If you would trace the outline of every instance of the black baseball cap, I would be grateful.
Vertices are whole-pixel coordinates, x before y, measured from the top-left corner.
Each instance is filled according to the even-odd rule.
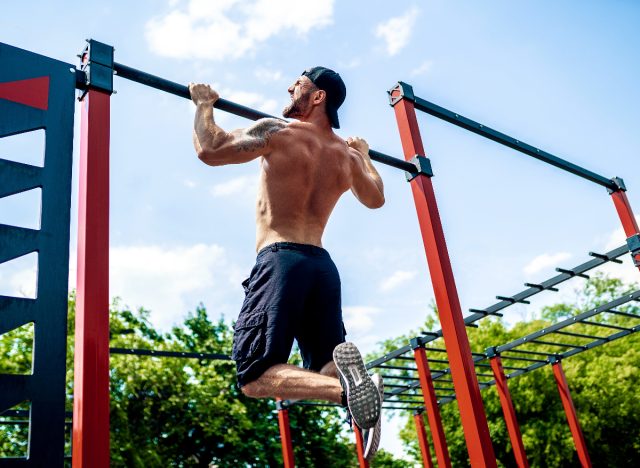
[[[337,111],[344,101],[346,96],[346,88],[344,83],[339,74],[332,70],[321,66],[317,66],[305,70],[301,75],[307,77],[320,89],[325,91],[327,96],[326,101],[326,111],[333,128],[340,128]]]

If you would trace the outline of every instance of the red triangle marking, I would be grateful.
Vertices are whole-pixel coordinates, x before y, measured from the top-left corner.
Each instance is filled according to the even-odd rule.
[[[48,110],[49,76],[34,78],[10,82],[0,83],[0,98],[15,102],[32,107],[44,110]]]

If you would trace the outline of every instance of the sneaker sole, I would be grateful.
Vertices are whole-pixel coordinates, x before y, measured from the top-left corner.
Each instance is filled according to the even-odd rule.
[[[380,408],[381,404],[380,395],[376,386],[368,374],[360,353],[354,344],[347,342],[339,345],[334,349],[333,356],[336,367],[346,387],[347,402],[349,410],[355,423],[362,429],[370,429],[377,423],[380,416]]]
[[[364,457],[367,461],[371,461],[378,450],[381,437],[381,421],[382,417],[380,414],[378,421],[372,430],[370,428],[370,432],[364,452]],[[380,395],[381,395],[381,401],[383,401],[384,387],[383,379],[378,375],[379,378],[377,387]]]

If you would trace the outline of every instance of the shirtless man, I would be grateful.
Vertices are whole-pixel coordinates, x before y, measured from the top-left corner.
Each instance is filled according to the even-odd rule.
[[[261,167],[256,213],[257,233],[257,260],[249,278],[243,283],[246,297],[235,327],[232,358],[236,361],[239,386],[245,395],[256,398],[277,397],[284,399],[319,399],[347,405],[355,423],[364,430],[367,459],[376,451],[379,437],[382,381],[377,375],[375,383],[368,374],[359,352],[352,343],[344,343],[346,334],[342,320],[340,281],[338,272],[327,251],[322,248],[322,236],[331,213],[341,195],[350,189],[360,202],[369,208],[380,208],[385,202],[382,180],[369,158],[367,142],[359,138],[340,139],[331,128],[339,128],[337,111],[347,95],[344,83],[337,73],[323,67],[314,67],[304,72],[288,89],[292,101],[283,111],[283,115],[297,120],[289,122],[273,118],[261,119],[249,128],[226,132],[213,121],[213,105],[220,96],[206,84],[189,84],[191,96],[197,107],[194,128],[194,145],[200,160],[211,166],[245,163],[260,157]],[[305,369],[287,363],[294,339],[298,342]]]

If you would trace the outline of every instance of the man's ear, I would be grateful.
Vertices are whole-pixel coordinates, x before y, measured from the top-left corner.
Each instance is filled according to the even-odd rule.
[[[315,92],[314,100],[313,98],[314,105],[315,104],[319,104],[326,100],[326,91],[320,89]]]

